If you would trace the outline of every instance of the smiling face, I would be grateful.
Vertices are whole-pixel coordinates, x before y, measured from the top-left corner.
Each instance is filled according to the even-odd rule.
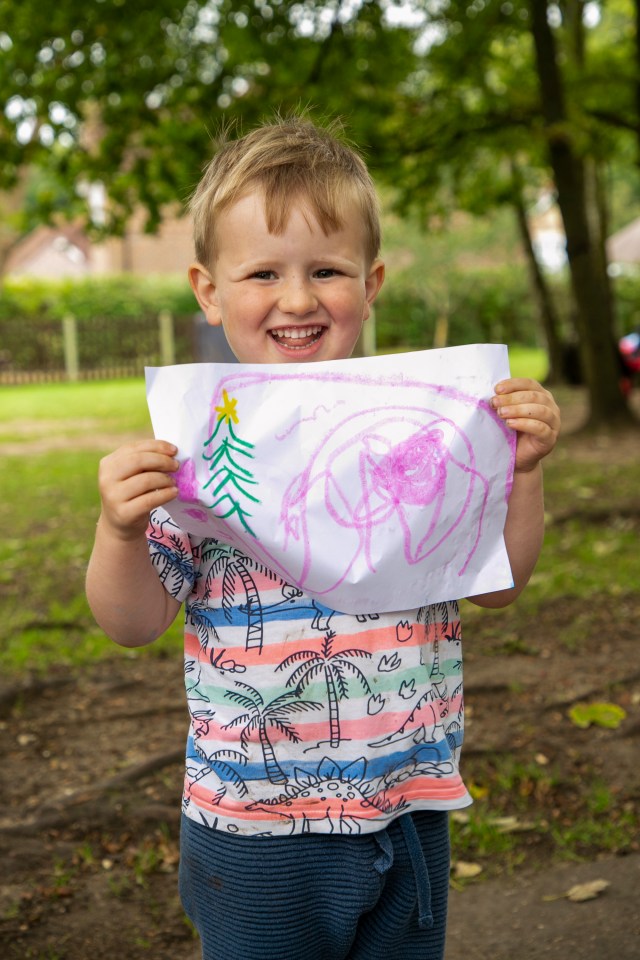
[[[210,271],[201,264],[192,265],[189,272],[191,285],[208,322],[213,325],[221,324],[232,351],[239,361],[247,363],[279,363],[339,359],[350,356],[384,278],[384,267],[380,259],[370,263],[367,256],[363,221],[355,203],[344,211],[344,226],[326,235],[314,216],[302,202],[294,202],[288,219],[281,233],[270,233],[266,222],[262,192],[257,190],[247,194],[219,215],[215,227],[218,255]]]

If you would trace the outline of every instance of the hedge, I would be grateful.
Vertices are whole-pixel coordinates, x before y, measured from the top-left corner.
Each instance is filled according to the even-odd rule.
[[[448,345],[478,342],[502,342],[535,345],[539,343],[538,321],[535,307],[523,272],[503,269],[448,274],[445,291],[439,283],[439,293],[434,295],[428,277],[423,284],[391,283],[382,290],[376,305],[376,329],[378,345],[384,347],[428,348],[433,347],[437,323],[445,316],[448,324]]]
[[[131,274],[82,280],[41,281],[30,278],[5,279],[1,286],[0,309],[0,323],[6,319],[20,317],[47,320],[60,319],[71,313],[78,320],[90,320],[97,315],[113,318],[133,318],[156,315],[161,309],[167,309],[176,315],[193,314],[197,309],[197,304],[186,280],[170,278],[153,279],[139,278]]]
[[[376,305],[377,341],[380,348],[405,346],[411,349],[426,349],[433,346],[438,319],[445,313],[448,319],[448,345],[478,342],[503,342],[528,346],[545,346],[537,308],[525,271],[508,268],[488,270],[450,273],[447,278],[446,298],[442,293],[443,283],[439,282],[440,296],[434,296],[428,276],[422,285],[415,282],[391,284],[383,288]],[[616,277],[612,282],[616,314],[616,328],[619,336],[640,327],[640,274]],[[576,336],[573,321],[573,306],[568,277],[559,274],[547,280],[560,323],[560,338],[565,342],[574,342]]]
[[[7,278],[0,288],[0,352],[3,363],[17,370],[59,369],[62,365],[62,318],[73,315],[78,325],[82,368],[115,367],[132,361],[139,365],[158,363],[157,320],[160,310],[168,310],[174,317],[177,362],[188,362],[194,359],[193,318],[199,308],[186,281],[179,278],[144,279],[130,275],[77,281],[50,282]],[[537,312],[523,269],[497,268],[450,273],[435,284],[426,276],[424,283],[396,276],[384,286],[376,305],[376,336],[379,350],[432,348],[438,321],[447,316],[449,345],[473,342],[504,342],[531,346],[543,344]],[[614,280],[619,331],[621,335],[640,325],[640,277],[625,276]],[[566,278],[554,278],[551,287],[563,323],[562,338],[571,340],[571,304]]]
[[[4,368],[16,371],[54,371],[64,369],[62,320],[71,315],[77,322],[81,366],[84,371],[128,367],[139,371],[146,364],[159,364],[158,315],[164,309],[173,314],[177,362],[193,361],[193,317],[199,308],[187,283],[170,278],[149,280],[128,276],[89,280],[52,282],[28,280],[5,280],[0,301],[0,359]]]

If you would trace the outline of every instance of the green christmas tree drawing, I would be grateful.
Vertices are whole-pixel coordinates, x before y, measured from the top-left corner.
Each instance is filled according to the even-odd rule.
[[[253,503],[260,503],[259,499],[252,495],[248,488],[258,484],[250,470],[240,464],[240,458],[254,459],[254,445],[238,437],[232,426],[240,422],[236,410],[237,400],[228,396],[227,391],[223,389],[223,404],[214,408],[218,415],[215,428],[212,434],[204,444],[205,448],[209,448],[210,453],[203,453],[203,458],[209,463],[210,477],[203,489],[211,488],[212,502],[209,507],[219,519],[227,519],[235,514],[246,531],[257,540],[256,535],[247,521],[251,516],[243,502],[247,500]]]

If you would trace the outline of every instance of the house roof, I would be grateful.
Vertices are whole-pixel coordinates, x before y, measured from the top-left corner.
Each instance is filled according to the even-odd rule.
[[[6,275],[17,274],[53,277],[100,275],[125,272],[141,275],[158,274],[179,274],[184,276],[193,258],[192,228],[188,218],[175,216],[171,209],[167,207],[166,216],[155,235],[144,233],[144,219],[142,214],[133,217],[124,237],[109,237],[101,241],[92,241],[79,225],[64,223],[38,227],[20,241],[10,253],[5,266]]]
[[[85,262],[90,258],[90,243],[87,237],[80,228],[71,224],[63,224],[56,226],[41,225],[37,227],[17,244],[10,253],[5,266],[6,274],[28,272],[29,266],[40,259],[49,249],[55,248],[58,255],[64,256],[69,250],[75,250]]]
[[[606,242],[608,261],[615,263],[640,263],[640,217],[610,236]]]

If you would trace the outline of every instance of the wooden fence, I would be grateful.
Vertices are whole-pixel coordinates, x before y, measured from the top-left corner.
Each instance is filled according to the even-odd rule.
[[[141,316],[134,318],[95,317],[90,320],[66,316],[61,321],[18,319],[0,321],[0,385],[15,385],[27,383],[110,379],[143,376],[144,367],[196,362],[236,362],[220,327],[209,327],[201,313],[175,317],[168,311],[162,311],[156,316]],[[367,356],[375,354],[375,323],[373,317],[364,325],[353,356]]]
[[[143,316],[128,318],[95,317],[89,321],[67,316],[60,321],[42,320],[3,320],[0,326],[0,384],[8,385],[24,383],[108,379],[143,375],[144,367],[207,360],[231,360],[213,329],[207,326],[202,315],[174,316],[168,311],[162,311],[156,316]]]

